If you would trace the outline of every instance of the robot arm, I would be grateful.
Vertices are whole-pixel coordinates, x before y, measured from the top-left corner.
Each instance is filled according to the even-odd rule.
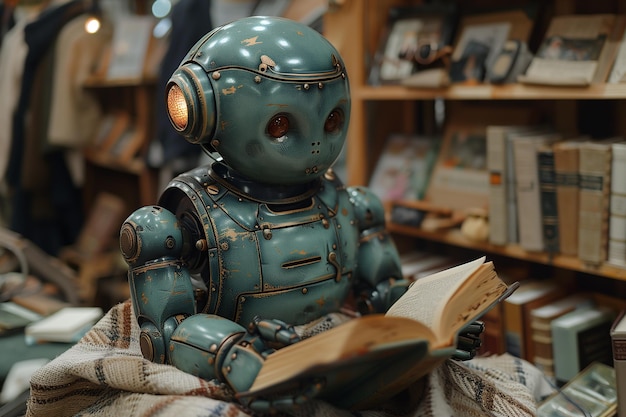
[[[189,235],[173,213],[159,206],[139,208],[123,223],[120,234],[120,248],[129,268],[128,274],[132,303],[140,328],[140,345],[143,356],[153,362],[171,364],[184,371],[208,380],[215,379],[226,383],[236,392],[245,391],[251,386],[266,356],[276,348],[294,343],[300,340],[293,327],[279,321],[255,319],[247,329],[232,321],[216,315],[197,313],[194,287],[185,260],[185,252],[189,246]],[[269,403],[257,400],[256,407],[270,407]],[[294,398],[285,401],[293,404]]]
[[[392,240],[385,228],[384,207],[376,195],[366,188],[356,187],[349,189],[351,198],[356,208],[357,217],[361,225],[360,247],[358,257],[357,284],[357,307],[362,314],[385,312],[406,290],[410,282],[402,276],[400,259]],[[460,332],[456,352],[453,358],[459,360],[467,360],[473,358],[481,344],[480,336],[484,329],[484,323],[476,321],[472,323]]]
[[[140,338],[142,353],[147,359],[159,363],[168,363],[167,345],[172,332],[183,319],[196,313],[196,307],[192,282],[190,276],[181,259],[184,243],[183,232],[175,215],[159,206],[151,206],[138,209],[123,223],[120,233],[120,249],[125,260],[129,266],[128,277],[133,308],[141,329]]]
[[[369,189],[362,187],[350,187],[348,191],[355,208],[360,231],[359,251],[357,261],[357,270],[356,285],[358,309],[362,314],[385,312],[406,290],[409,284],[402,276],[400,259],[394,243],[385,228],[385,217],[384,208],[379,198]]]

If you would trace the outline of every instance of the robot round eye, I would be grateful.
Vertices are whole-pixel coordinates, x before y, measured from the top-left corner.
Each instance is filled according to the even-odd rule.
[[[324,130],[328,133],[336,133],[342,128],[344,120],[343,114],[340,110],[336,109],[330,113],[325,122],[324,126]]]
[[[289,129],[289,118],[285,115],[275,115],[269,122],[267,126],[267,130],[268,134],[274,138],[280,138],[286,135]]]
[[[177,84],[173,84],[170,88],[167,94],[167,108],[170,118],[176,129],[182,131],[187,127],[189,119],[188,107],[182,90]]]

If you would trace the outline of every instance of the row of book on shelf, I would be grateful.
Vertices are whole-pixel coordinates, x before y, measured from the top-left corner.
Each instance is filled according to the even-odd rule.
[[[626,141],[619,137],[594,140],[585,137],[566,139],[559,133],[541,128],[522,126],[488,126],[486,134],[487,146],[487,168],[490,174],[489,187],[489,217],[490,227],[489,242],[497,245],[516,244],[529,251],[542,251],[576,257],[589,265],[598,265],[607,262],[622,267],[626,265]]]
[[[615,404],[620,385],[625,396],[621,400],[622,413],[626,411],[626,300],[598,293],[584,292],[564,285],[553,277],[533,278],[524,270],[499,267],[498,277],[509,286],[514,282],[521,283],[517,289],[485,313],[480,318],[485,324],[479,355],[509,354],[525,360],[536,366],[554,384],[563,388],[581,375],[592,365],[599,363],[615,369],[611,373],[615,381],[604,388],[612,390],[612,395],[607,395],[606,401]],[[413,251],[402,255],[403,274],[405,278],[417,281],[459,263],[456,257],[435,254],[425,251]],[[583,403],[598,401],[593,394],[585,402],[586,393],[580,393]]]
[[[427,201],[431,206],[460,211],[475,207],[484,208],[488,214],[488,242],[497,246],[516,245],[529,252],[544,252],[574,257],[591,267],[607,263],[619,267],[626,267],[626,140],[620,137],[597,139],[586,137],[569,138],[547,126],[521,125],[490,125],[467,128],[450,125],[441,138],[421,136],[393,135],[389,138],[372,176],[369,187],[385,201],[408,205],[407,201]],[[394,222],[411,224],[411,218],[400,219],[395,211],[391,217]]]

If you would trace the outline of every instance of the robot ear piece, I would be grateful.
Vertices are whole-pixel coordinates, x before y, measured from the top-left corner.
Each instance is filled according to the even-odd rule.
[[[166,88],[166,109],[171,123],[176,131],[182,135],[190,142],[196,144],[208,144],[214,133],[217,115],[213,86],[206,73],[202,68],[193,64],[180,67],[171,77]]]

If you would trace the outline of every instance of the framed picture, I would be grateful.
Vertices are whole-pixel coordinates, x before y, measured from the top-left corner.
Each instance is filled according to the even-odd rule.
[[[107,80],[138,80],[142,79],[144,71],[147,53],[152,37],[152,32],[156,21],[150,16],[128,16],[116,20],[114,28],[111,50],[111,55],[106,76]]]
[[[511,25],[507,22],[472,25],[464,27],[460,38],[454,50],[450,72],[450,80],[453,82],[464,82],[470,84],[482,82],[487,71],[492,65],[494,61],[508,39]]]
[[[376,54],[375,61],[370,74],[370,85],[397,83],[421,70],[445,65],[443,58],[450,54],[452,37],[455,24],[454,10],[448,7],[426,5],[422,6],[394,8],[390,9],[387,30]]]
[[[459,28],[451,57],[450,72],[450,82],[473,85],[483,82],[487,73],[493,68],[495,62],[505,46],[506,42],[511,39],[524,43],[528,42],[533,26],[534,10],[511,9],[506,11],[495,11],[464,15],[459,22]]]
[[[486,130],[485,126],[459,125],[449,124],[446,129],[440,151],[431,176],[427,192],[426,199],[435,206],[448,208],[454,211],[461,212],[475,208],[484,208],[488,207],[489,180],[486,162]]]

